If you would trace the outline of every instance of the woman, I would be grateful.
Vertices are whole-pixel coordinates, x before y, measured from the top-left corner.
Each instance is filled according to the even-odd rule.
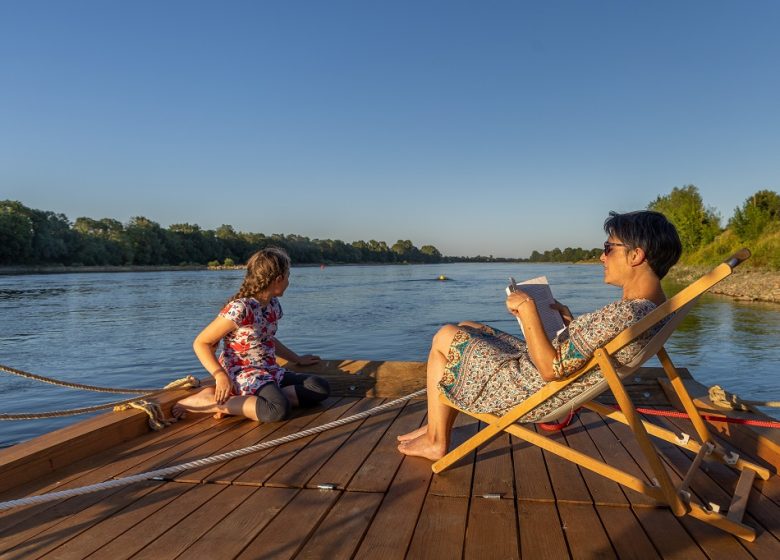
[[[443,393],[460,408],[475,412],[500,414],[531,396],[549,381],[561,379],[575,372],[591,358],[594,352],[626,328],[644,317],[666,299],[660,281],[677,261],[683,249],[675,227],[661,214],[650,210],[622,214],[612,212],[604,224],[607,241],[600,259],[604,267],[604,282],[622,288],[622,299],[596,311],[574,319],[567,307],[557,302],[553,305],[561,314],[567,328],[552,341],[547,339],[534,301],[520,287],[505,300],[508,311],[522,322],[526,341],[478,323],[470,322],[443,326],[434,337],[427,365],[428,424],[400,437],[398,448],[401,453],[437,460],[446,454],[450,441],[450,434],[457,411],[439,402],[437,390]],[[544,416],[603,378],[597,369],[586,374],[524,416],[522,421],[533,421]],[[628,363],[657,331],[658,327],[645,333],[614,355],[620,364]]]
[[[278,248],[267,248],[254,253],[248,261],[246,275],[239,290],[224,307],[213,321],[202,330],[193,343],[193,348],[202,365],[215,379],[215,386],[206,388],[178,402],[173,409],[174,416],[179,417],[187,411],[215,413],[216,419],[226,415],[240,415],[256,421],[273,422],[286,419],[291,407],[316,405],[330,394],[327,381],[317,376],[295,373],[279,366],[276,361],[277,355],[297,365],[312,365],[319,362],[319,356],[297,354],[285,346],[276,338],[277,324],[283,314],[278,298],[282,297],[289,285],[290,260],[286,252]],[[223,349],[218,361],[214,353],[221,340]]]

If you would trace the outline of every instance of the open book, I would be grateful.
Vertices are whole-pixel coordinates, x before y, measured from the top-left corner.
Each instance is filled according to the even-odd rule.
[[[506,289],[507,295],[515,291],[515,287],[519,287],[533,299],[537,308],[547,339],[552,340],[559,332],[565,328],[561,315],[558,311],[550,307],[550,304],[554,303],[554,298],[548,282],[546,276],[543,276],[516,283],[514,278],[510,277],[510,283]],[[524,337],[525,337],[522,323],[517,319]]]

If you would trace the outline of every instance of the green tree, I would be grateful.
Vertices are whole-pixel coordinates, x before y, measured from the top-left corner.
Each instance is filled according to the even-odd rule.
[[[736,208],[734,214],[729,223],[729,227],[734,231],[741,241],[750,241],[757,240],[759,236],[770,228],[780,226],[780,197],[776,192],[768,190],[761,190],[745,200],[741,208]]]
[[[167,244],[164,230],[158,224],[144,217],[132,217],[125,231],[130,242],[133,253],[133,264],[140,265],[154,265],[169,264],[166,248]]]
[[[430,245],[425,245],[420,248],[420,253],[423,257],[424,262],[429,263],[437,263],[441,261],[442,255],[438,249],[434,246]]]
[[[0,202],[0,264],[14,264],[27,262],[32,258],[34,230],[32,221],[27,213],[23,211],[24,207],[20,202],[6,200]]]
[[[696,186],[692,185],[681,187],[674,187],[671,193],[665,196],[658,196],[656,200],[648,205],[648,209],[657,211],[665,215],[676,226],[684,251],[693,251],[702,246],[713,241],[720,232],[720,219],[715,211],[704,206],[702,198]]]

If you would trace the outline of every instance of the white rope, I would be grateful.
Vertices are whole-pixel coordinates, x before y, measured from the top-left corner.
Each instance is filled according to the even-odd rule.
[[[39,504],[123,486],[146,480],[164,478],[191,469],[201,467],[228,460],[315,434],[367,417],[424,394],[427,389],[422,389],[410,394],[360,413],[319,426],[269,441],[240,449],[165,468],[111,480],[91,485],[12,500],[0,503],[0,511],[22,506]]]

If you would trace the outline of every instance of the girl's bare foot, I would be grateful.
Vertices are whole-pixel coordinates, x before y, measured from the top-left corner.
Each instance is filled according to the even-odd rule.
[[[177,402],[172,406],[171,410],[171,414],[174,420],[181,420],[186,418],[186,409]]]
[[[416,438],[426,433],[427,433],[427,424],[411,432],[397,436],[397,440],[400,442],[408,441]]]
[[[172,414],[174,418],[183,418],[186,412],[201,413],[219,413],[220,410],[214,399],[214,389],[211,387],[207,387],[196,393],[188,396],[174,404],[172,408]]]
[[[405,455],[422,457],[434,461],[442,458],[446,453],[446,444],[443,442],[440,443],[431,441],[426,434],[413,439],[401,442],[398,446],[398,451]]]

